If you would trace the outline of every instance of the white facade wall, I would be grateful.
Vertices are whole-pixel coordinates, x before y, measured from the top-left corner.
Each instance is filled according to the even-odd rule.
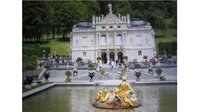
[[[96,54],[94,50],[89,51],[87,50],[81,50],[77,51],[73,51],[72,54],[72,59],[76,60],[79,56],[80,57],[85,60],[88,59],[93,60],[91,61],[95,62],[96,58],[95,59]],[[84,53],[85,51],[85,55],[84,57]]]
[[[126,50],[125,53],[128,57],[128,61],[134,61],[132,60],[137,59],[137,61],[142,62],[140,61],[144,61],[143,58],[144,55],[148,56],[149,60],[151,57],[152,59],[154,55],[153,54],[153,50],[151,49],[128,49],[130,50]],[[138,51],[141,51],[142,54],[140,55],[138,55]]]
[[[113,14],[109,14],[105,17],[100,19],[101,20],[95,21],[93,20],[94,25],[88,29],[84,28],[75,28],[73,29],[73,33],[71,39],[71,47],[72,59],[77,59],[75,58],[81,57],[84,59],[89,59],[93,61],[93,62],[97,62],[97,58],[99,55],[100,57],[102,52],[106,52],[108,54],[111,52],[115,52],[115,60],[118,52],[122,52],[124,56],[128,56],[128,61],[133,61],[133,59],[137,59],[139,61],[143,61],[143,57],[144,55],[148,56],[149,59],[154,57],[155,51],[155,41],[154,32],[150,25],[148,25],[144,27],[133,27],[127,24],[129,22],[118,17]],[[122,44],[117,46],[115,42],[121,43],[120,42],[115,40],[118,34],[121,34],[122,40]],[[107,36],[106,37],[106,44],[101,44],[105,41],[101,41],[101,36],[103,35]],[[139,57],[138,53],[139,49],[142,53]],[[109,57],[107,54],[107,59],[109,59]],[[86,56],[83,55],[86,54]]]

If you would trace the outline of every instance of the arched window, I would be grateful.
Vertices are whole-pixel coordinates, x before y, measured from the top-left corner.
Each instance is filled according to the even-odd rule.
[[[106,45],[107,41],[106,35],[102,35],[100,38],[100,45]]]
[[[122,45],[123,39],[122,40],[122,36],[123,35],[119,34],[116,36],[115,43],[117,45]]]

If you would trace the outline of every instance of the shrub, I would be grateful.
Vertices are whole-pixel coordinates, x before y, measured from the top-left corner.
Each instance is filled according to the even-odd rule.
[[[93,63],[89,63],[88,65],[88,69],[92,70],[95,66]]]
[[[99,70],[101,74],[101,75],[105,75],[105,69],[101,67],[100,66]]]
[[[162,72],[162,69],[156,69],[156,72],[158,76],[160,76]]]
[[[125,74],[127,70],[125,67],[122,67],[121,71],[122,75],[126,75]]]
[[[65,74],[67,77],[67,79],[71,79],[70,78],[72,75],[73,74],[69,71],[66,71]]]
[[[143,55],[143,59],[146,59],[144,60],[148,59],[148,56],[145,55],[144,57]]]
[[[137,62],[134,66],[136,67],[134,68],[140,68],[142,66],[138,63]]]
[[[80,58],[79,56],[76,61],[79,62],[83,61],[82,60],[81,56]]]
[[[124,57],[122,58],[127,60],[128,58],[128,56],[122,56]]]
[[[102,60],[102,58],[101,57],[97,57],[97,60]]]

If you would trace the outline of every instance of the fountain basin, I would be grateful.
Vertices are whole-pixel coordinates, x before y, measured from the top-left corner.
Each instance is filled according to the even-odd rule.
[[[93,107],[92,103],[93,104],[96,93],[105,88],[109,90],[116,88],[117,87],[90,86],[55,86],[41,92],[35,94],[29,97],[24,98],[23,101],[23,112],[102,112],[100,111],[109,112],[133,112],[131,111],[138,112],[165,112],[163,111],[170,112],[177,112],[177,87],[174,83],[174,85],[136,85],[132,88],[134,88],[137,95],[138,100],[142,102],[142,104],[139,108],[131,109],[118,109],[120,110],[101,109]]]

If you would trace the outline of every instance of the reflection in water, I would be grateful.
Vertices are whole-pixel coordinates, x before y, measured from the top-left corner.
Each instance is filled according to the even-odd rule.
[[[142,101],[142,106],[133,110],[133,109],[110,110],[106,109],[99,109],[92,106],[93,101],[94,103],[96,93],[101,90],[105,88],[109,90],[111,90],[116,87],[100,87],[96,86],[92,87],[86,87],[82,86],[76,87],[54,87],[43,92],[41,92],[37,94],[23,100],[23,112],[176,112],[177,110],[177,90],[176,85],[163,85],[157,86],[153,85],[155,86],[134,86],[133,88],[135,89],[138,99]]]

